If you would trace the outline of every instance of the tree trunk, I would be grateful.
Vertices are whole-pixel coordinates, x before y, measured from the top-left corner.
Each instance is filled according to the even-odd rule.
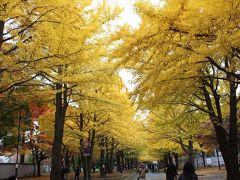
[[[133,159],[131,159],[130,164],[132,170],[134,166],[133,163]]]
[[[189,160],[194,166],[195,168],[194,156],[193,143],[193,141],[189,140],[188,143],[189,143],[188,148],[189,146],[188,153],[189,151],[188,156]]]
[[[76,167],[75,160],[75,156],[73,155],[72,154],[71,160],[71,164],[73,171]]]
[[[128,169],[128,165],[127,167],[128,163],[128,159],[126,158],[124,158],[124,167],[126,171]]]
[[[85,164],[86,170],[86,180],[91,180],[91,157],[90,156],[86,156],[86,166]]]
[[[2,43],[3,41],[3,37],[4,25],[4,21],[0,20],[0,52],[1,50]]]
[[[168,151],[168,163],[171,164],[173,163],[172,156],[171,157],[171,153],[172,152]]]
[[[89,138],[88,136],[88,140],[90,143],[90,154],[91,155],[87,156],[87,166],[86,164],[87,169],[86,173],[87,177],[88,180],[91,180],[91,174],[92,170],[91,172],[92,166],[92,160],[94,149],[95,136],[96,132],[93,128],[92,130],[88,132]],[[93,122],[96,122],[97,120],[96,114],[94,114]]]
[[[21,154],[20,157],[20,163],[23,164],[25,159],[25,154]]]
[[[74,171],[76,168],[75,163],[75,159],[74,154],[71,159],[72,163],[72,167]]]
[[[34,147],[32,147],[32,157],[33,171],[33,176],[37,175],[36,174],[36,167],[35,158]]]
[[[20,157],[20,162],[22,165],[25,161],[25,154],[21,154]],[[21,143],[24,144],[25,144],[25,136],[23,133],[21,136]]]
[[[176,169],[179,169],[178,156],[179,158],[178,153],[175,153],[174,156],[175,161]]]
[[[40,152],[38,147],[35,147],[35,157],[37,168],[37,176],[41,176],[41,170],[40,166],[41,162],[41,157]]]
[[[91,170],[93,165],[92,164],[92,159],[94,150],[94,146],[95,138],[96,131],[93,129],[90,134],[90,131],[89,133],[90,149],[90,156],[88,158],[88,180],[91,180]],[[94,117],[93,121],[96,122],[96,115],[94,115]],[[94,169],[93,171],[95,171]]]
[[[165,153],[164,156],[163,161],[164,163],[163,164],[164,172],[166,172],[166,168],[169,163],[168,158],[168,154]]]
[[[54,139],[52,149],[52,167],[50,176],[50,180],[61,180],[61,148],[63,136],[64,124],[65,117],[66,111],[68,105],[67,100],[67,86],[60,83],[56,83],[56,92],[57,90],[56,97],[56,107],[55,116],[54,135]],[[63,93],[62,91],[63,89]]]
[[[84,174],[83,179],[86,180],[91,180],[91,157],[89,156],[83,156],[82,163],[83,161],[83,172]]]
[[[205,168],[206,166],[205,153],[203,151],[201,152],[202,154],[203,164]]]
[[[121,151],[121,168],[123,172],[125,170],[124,165],[124,154],[122,150]]]
[[[122,173],[121,160],[121,156],[120,151],[117,151],[116,158],[117,156],[117,171],[121,173]]]
[[[81,155],[80,154],[77,158],[77,164],[79,168],[79,172],[81,173],[82,163],[81,159]]]
[[[226,169],[227,173],[227,179],[230,180],[238,180],[240,179],[239,172],[238,162],[237,160],[238,156],[233,152],[236,150],[231,148],[231,147],[223,146],[225,147],[221,147],[221,150],[225,164]]]
[[[71,162],[70,164],[71,153],[67,147],[66,149],[66,153],[65,154],[64,161],[65,167],[68,172],[66,173],[69,173],[70,167]]]
[[[80,137],[80,153],[79,157],[80,165],[80,172],[82,171],[81,169],[82,166],[83,170],[85,169],[85,165],[84,167],[85,162],[83,154],[83,139],[84,138]],[[80,113],[80,118],[79,116],[80,120],[79,127],[80,133],[83,132],[84,120],[83,113]],[[85,178],[85,173],[84,174],[84,180],[85,180],[86,176]],[[84,172],[86,171],[83,171]]]
[[[221,167],[219,157],[218,149],[216,149],[216,152],[218,160],[218,167],[220,171],[221,169]]]
[[[101,165],[100,170],[100,176],[103,177],[105,176],[105,170],[104,159],[104,155],[105,153],[103,147],[101,149],[101,158],[100,167]]]
[[[41,161],[39,159],[37,162],[37,176],[41,176]]]
[[[106,171],[104,171],[108,174],[110,171],[110,164],[109,160],[110,162],[110,157],[108,145],[108,139],[106,136],[105,140],[106,154],[106,166],[105,167]]]
[[[226,167],[227,171],[227,176],[228,180],[232,179],[230,180],[240,179],[240,175],[238,163],[238,127],[237,123],[238,121],[237,112],[238,108],[237,91],[238,84],[234,81],[237,80],[233,77],[229,77],[230,81],[230,113],[229,132],[229,140],[228,151],[227,155],[226,155],[229,159],[228,163],[227,163],[229,167]]]
[[[83,170],[84,176],[84,180],[88,180],[88,178],[87,171],[88,173],[87,168],[87,159],[86,158],[88,157],[84,156],[83,157],[82,161],[83,163]]]
[[[204,85],[203,87],[203,91],[208,110],[209,112],[209,116],[211,120],[215,130],[219,146],[219,150],[221,151],[225,164],[227,173],[227,179],[230,180],[239,180],[240,176],[238,164],[238,150],[237,143],[238,145],[237,126],[237,108],[236,91],[236,87],[234,81],[230,81],[230,104],[229,131],[229,135],[227,132],[224,128],[220,107],[221,107],[220,104],[218,95],[214,94],[215,99],[215,103],[217,111],[218,114],[215,114],[215,113],[209,93]]]
[[[111,148],[110,152],[109,165],[109,173],[113,173],[113,160],[114,146],[114,139],[112,138]]]

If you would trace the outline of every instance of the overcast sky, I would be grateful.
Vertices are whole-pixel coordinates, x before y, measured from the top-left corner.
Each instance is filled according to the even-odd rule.
[[[121,19],[117,22],[121,25],[127,23],[133,27],[133,28],[137,28],[141,22],[141,20],[139,16],[134,12],[134,2],[135,4],[136,0],[111,0],[113,3],[113,5],[117,4],[122,7],[124,8],[124,9],[121,15]],[[124,84],[128,90],[128,91],[132,91],[134,89],[134,85],[130,82],[133,80],[133,76],[129,71],[125,70],[121,70],[119,73],[124,83]],[[148,0],[150,1],[154,4],[163,4],[161,3],[165,0]]]
[[[120,18],[118,18],[118,20],[113,23],[116,23],[118,25],[124,25],[126,22],[134,28],[138,28],[141,21],[140,17],[134,12],[134,3],[138,0],[107,0],[107,1],[110,5],[115,6],[117,5],[123,8],[123,10],[121,14],[120,13]],[[132,91],[134,89],[134,85],[130,82],[133,80],[133,76],[130,71],[125,70],[121,70],[119,73],[124,83],[124,84],[128,90],[128,91]],[[164,2],[164,0],[148,0],[148,2],[150,2],[156,5],[157,4],[162,4],[159,2]],[[91,7],[97,6],[99,2],[103,1],[101,0],[94,0],[93,6]]]

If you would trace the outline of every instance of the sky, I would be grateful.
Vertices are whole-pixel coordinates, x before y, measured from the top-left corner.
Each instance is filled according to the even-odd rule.
[[[119,18],[118,23],[120,25],[127,23],[133,27],[133,28],[137,28],[141,22],[141,20],[139,16],[134,12],[134,4],[136,0],[111,0],[114,1],[113,5],[117,4],[123,8],[124,8],[120,16],[120,20]],[[119,74],[125,86],[128,90],[129,91],[133,91],[135,86],[134,85],[134,84],[130,82],[133,80],[133,75],[128,70],[124,69],[119,71]]]
[[[134,4],[136,0],[113,0],[111,1],[116,1],[116,5],[117,4],[123,8],[124,8],[122,13],[121,14],[121,20],[119,20],[119,24],[122,24],[127,23],[133,27],[137,28],[140,23],[141,23],[141,19],[140,18],[134,11]]]
[[[126,23],[130,24],[133,27],[138,27],[141,22],[141,20],[139,16],[134,12],[134,3],[138,0],[109,0],[109,3],[110,1],[112,5],[116,5],[116,4],[123,8],[125,8],[124,9],[121,15],[122,18],[121,21],[118,22],[122,24]],[[151,2],[154,5],[158,5],[162,6],[163,5],[165,0],[147,0],[147,2]]]
[[[119,17],[113,24],[119,25],[123,25],[126,23],[133,27],[134,28],[138,28],[141,22],[141,20],[139,16],[135,13],[134,8],[134,3],[138,0],[106,0],[108,4],[112,5],[113,7],[115,6],[119,6],[123,8],[123,10]],[[133,80],[133,76],[132,73],[125,69],[119,71],[119,74],[122,79],[125,86],[128,90],[129,91],[133,91],[135,86],[134,85],[131,81]],[[145,1],[150,2],[155,5],[163,5],[161,4],[165,1],[163,0],[147,0]],[[92,6],[92,8],[96,7],[103,0],[94,0]]]
[[[122,25],[126,23],[127,23],[133,27],[134,28],[138,28],[141,21],[140,17],[134,12],[134,3],[137,1],[135,0],[110,0],[112,3],[112,5],[118,5],[123,8],[124,8],[122,14],[121,12],[120,18],[117,23],[117,24]],[[119,74],[122,79],[125,86],[128,90],[129,91],[133,91],[135,86],[134,85],[134,84],[130,82],[133,80],[133,75],[128,71],[124,69],[120,71]],[[165,1],[163,0],[147,0],[150,1],[154,4],[160,4],[158,3]]]

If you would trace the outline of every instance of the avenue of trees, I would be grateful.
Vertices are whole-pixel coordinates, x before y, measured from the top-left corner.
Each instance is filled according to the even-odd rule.
[[[204,120],[212,122],[218,145],[223,157],[226,167],[228,179],[240,179],[238,164],[238,115],[239,99],[240,63],[239,24],[240,4],[239,0],[232,0],[228,1],[218,0],[190,1],[168,0],[158,6],[144,1],[140,1],[136,3],[136,12],[141,18],[141,23],[139,29],[135,30],[124,27],[116,33],[110,40],[117,46],[112,54],[113,59],[118,57],[118,67],[130,67],[135,75],[136,88],[133,94],[133,98],[138,105],[140,109],[148,110],[158,115],[159,108],[162,112],[165,106],[169,106],[175,111],[167,113],[175,124],[175,130],[180,129],[185,125],[180,122],[183,121],[190,126],[190,132],[184,137],[191,141],[195,139],[192,130],[196,130],[194,123],[198,123]],[[186,122],[192,120],[186,117],[184,121],[184,116],[198,117],[192,125]],[[155,121],[162,121],[167,118],[166,116],[155,117]],[[188,115],[175,115],[178,113],[192,113]],[[185,106],[184,111],[179,109],[179,106]],[[160,124],[158,128],[162,131]],[[175,121],[179,120],[180,125]],[[168,107],[165,112],[169,111]],[[173,137],[175,132],[172,132]]]
[[[100,176],[113,172],[113,162],[117,161],[117,169],[121,172],[124,168],[133,166],[137,159],[147,160],[153,158],[162,158],[169,162],[173,155],[176,161],[181,154],[187,154],[190,161],[194,162],[194,152],[206,153],[210,150],[219,149],[224,157],[228,180],[240,180],[238,161],[239,141],[239,117],[240,49],[240,0],[205,0],[201,1],[179,0],[165,0],[158,4],[152,4],[148,1],[140,0],[135,3],[135,11],[141,19],[140,27],[133,29],[130,25],[117,26],[116,22],[122,10],[118,7],[110,6],[107,1],[100,1],[97,6],[90,0],[58,0],[54,1],[28,0],[1,0],[0,5],[0,139],[3,144],[0,150],[1,155],[14,154],[19,150],[18,144],[20,144],[20,162],[24,162],[24,155],[32,154],[32,162],[37,165],[34,171],[40,176],[40,165],[44,159],[50,158],[52,165],[50,180],[61,180],[61,169],[63,165],[74,168],[79,165],[83,166],[84,179],[91,179],[92,161],[100,160]],[[133,82],[136,86],[133,92],[128,92],[118,74],[122,68],[128,69],[134,76]],[[145,112],[144,116],[138,116],[139,112]]]
[[[90,179],[91,165],[95,149],[101,152],[101,159],[108,156],[109,170],[113,169],[113,153],[120,152],[123,160],[125,149],[138,148],[134,140],[135,135],[129,133],[138,131],[137,123],[132,120],[134,113],[134,108],[123,90],[123,84],[113,68],[113,64],[105,62],[106,54],[106,43],[101,37],[105,35],[104,28],[122,11],[118,8],[112,8],[103,1],[95,8],[91,6],[92,1],[66,1],[62,0],[47,2],[39,1],[5,0],[0,3],[0,36],[1,48],[0,59],[1,67],[0,71],[1,123],[1,136],[4,146],[1,154],[16,153],[17,144],[21,144],[21,162],[25,161],[23,155],[32,152],[32,162],[37,164],[37,174],[40,175],[40,164],[44,159],[51,157],[52,165],[50,178],[56,180],[61,179],[62,166],[70,166],[71,158],[78,157],[84,168],[84,175],[86,179]],[[131,158],[132,162],[137,154],[137,149],[135,155]],[[87,149],[87,153],[83,152]]]

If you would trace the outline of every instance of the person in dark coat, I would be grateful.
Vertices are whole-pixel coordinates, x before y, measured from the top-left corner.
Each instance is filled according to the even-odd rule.
[[[197,174],[195,173],[195,169],[192,163],[188,161],[186,162],[185,163],[183,169],[183,173],[179,175],[181,176],[178,177],[178,180],[198,180]]]
[[[7,179],[9,180],[16,180],[16,177],[14,176],[12,176]]]
[[[75,176],[74,180],[79,180],[80,170],[78,166],[77,166],[75,170]]]
[[[61,176],[62,180],[65,180],[65,169],[66,168],[62,167],[61,172]]]
[[[176,180],[177,178],[178,173],[177,172],[176,166],[172,163],[171,163],[167,166],[166,175],[166,179],[169,180]]]

